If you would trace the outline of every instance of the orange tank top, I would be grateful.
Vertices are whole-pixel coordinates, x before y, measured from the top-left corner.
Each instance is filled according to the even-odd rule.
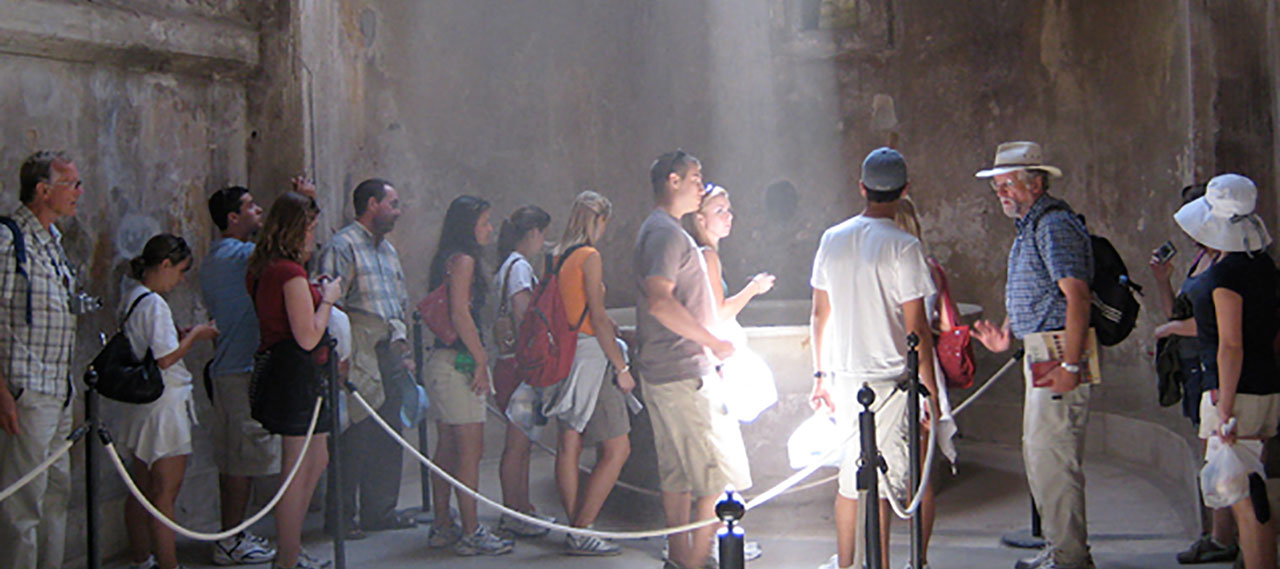
[[[585,276],[583,270],[583,264],[588,257],[598,250],[589,246],[583,246],[573,251],[560,268],[558,275],[559,289],[561,293],[567,319],[571,327],[577,325],[579,318],[583,316],[586,307]],[[595,337],[595,332],[588,314],[582,321],[582,326],[578,331]],[[601,289],[605,287],[601,282]]]

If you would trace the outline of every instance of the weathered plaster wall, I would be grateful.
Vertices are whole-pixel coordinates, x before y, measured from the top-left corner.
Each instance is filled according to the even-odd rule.
[[[86,291],[106,299],[108,309],[81,319],[76,369],[81,369],[98,346],[98,331],[113,332],[124,259],[136,253],[152,234],[163,231],[181,235],[192,245],[198,263],[214,234],[204,201],[211,189],[248,180],[246,74],[257,62],[257,33],[250,26],[255,13],[251,2],[145,2],[122,3],[0,2],[0,79],[0,107],[6,111],[0,121],[0,210],[7,215],[18,206],[18,168],[24,157],[37,148],[64,149],[78,165],[86,187],[77,216],[59,222],[69,256],[78,264]],[[208,529],[216,527],[216,473],[211,462],[208,428],[196,427],[196,453],[189,463],[184,491],[179,498],[177,516],[182,523]],[[103,554],[114,555],[125,547],[120,510],[125,489],[103,463]],[[68,567],[84,564],[83,456],[78,446],[73,455],[73,502],[68,531]],[[195,282],[189,282],[167,296],[178,325],[187,326],[206,318]],[[196,374],[208,352],[202,346],[187,364]],[[103,405],[108,422],[120,414],[119,407]],[[199,412],[207,417],[208,401],[198,395]]]

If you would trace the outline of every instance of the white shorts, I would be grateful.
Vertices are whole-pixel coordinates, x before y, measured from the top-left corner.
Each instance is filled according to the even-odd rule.
[[[1247,439],[1267,439],[1277,434],[1277,425],[1280,421],[1280,394],[1257,395],[1237,393],[1233,410],[1237,422],[1236,437]],[[1205,391],[1202,395],[1200,403],[1200,418],[1199,437],[1204,440],[1219,432],[1221,422],[1210,391]]]
[[[869,382],[876,396],[871,408],[875,410],[877,444],[889,470],[879,474],[879,492],[882,499],[892,496],[903,502],[908,495],[909,475],[909,429],[907,414],[907,396],[905,391],[895,392],[896,381]],[[862,386],[862,381],[837,377],[832,383],[831,394],[836,405],[835,416],[841,439],[852,437],[846,445],[845,455],[839,469],[838,491],[841,496],[851,499],[858,499],[857,480],[858,463],[861,452],[861,444],[858,417],[864,409],[855,396]]]

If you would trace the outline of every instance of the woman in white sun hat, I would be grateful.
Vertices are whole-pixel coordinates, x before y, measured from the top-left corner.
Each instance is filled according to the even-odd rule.
[[[1276,266],[1264,249],[1272,242],[1265,225],[1255,212],[1257,188],[1249,178],[1235,174],[1222,174],[1209,181],[1205,195],[1183,206],[1174,216],[1179,226],[1195,241],[1205,247],[1212,264],[1206,271],[1189,279],[1187,289],[1191,299],[1204,372],[1199,436],[1204,440],[1216,436],[1229,443],[1245,444],[1255,454],[1261,453],[1262,441],[1275,435],[1280,418],[1280,380],[1272,347],[1277,331]],[[1260,524],[1252,500],[1242,500],[1230,506],[1239,530],[1241,548],[1247,569],[1276,569],[1276,536],[1274,523]],[[1260,479],[1251,483],[1251,493],[1262,493],[1261,500],[1265,503],[1265,487]]]

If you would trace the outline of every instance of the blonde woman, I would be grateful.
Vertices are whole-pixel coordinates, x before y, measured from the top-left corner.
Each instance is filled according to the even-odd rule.
[[[700,248],[707,265],[707,272],[717,305],[719,320],[724,321],[735,318],[752,298],[767,292],[773,287],[775,276],[766,272],[759,273],[750,278],[746,286],[731,297],[727,297],[728,286],[723,274],[723,267],[719,254],[719,244],[722,239],[728,237],[732,229],[733,213],[727,190],[721,186],[707,183],[698,212],[686,215],[681,221]]]
[[[616,327],[605,311],[602,256],[595,246],[603,236],[612,214],[612,204],[607,198],[593,191],[584,191],[575,198],[563,237],[555,251],[560,291],[569,323],[578,333],[577,347],[570,375],[545,393],[544,415],[558,419],[559,431],[556,465],[556,479],[563,507],[573,527],[589,527],[595,520],[613,487],[630,452],[630,424],[625,397],[636,387],[625,357],[625,346],[616,339]],[[617,545],[595,537],[567,534],[566,555],[607,556],[622,553]],[[597,459],[584,488],[579,485],[579,461],[583,447],[588,444],[597,444]]]

